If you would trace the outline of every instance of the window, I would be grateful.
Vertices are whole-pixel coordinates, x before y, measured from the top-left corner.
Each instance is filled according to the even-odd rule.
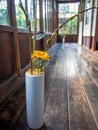
[[[34,0],[28,0],[28,11],[31,22],[32,26],[31,27],[33,32],[34,30],[34,10],[36,13],[35,14],[36,16],[35,17],[37,18],[37,22],[36,27],[37,31],[40,31],[40,14],[39,9],[40,11],[39,6],[39,0],[35,0],[37,1],[35,3]],[[35,7],[35,8],[34,9],[34,7]]]
[[[16,14],[17,27],[23,29],[27,28],[26,27],[26,18],[24,13],[21,9],[18,4],[19,4],[19,0],[15,0]],[[22,0],[23,5],[25,8],[25,0]]]
[[[43,16],[44,28],[44,32],[48,32],[48,18],[47,14],[48,14],[47,4],[47,0],[44,0],[43,3]]]
[[[47,13],[48,25],[48,32],[51,33],[53,32],[52,28],[53,29],[52,27],[53,25],[53,21],[52,18],[53,20],[52,13],[53,13],[52,10],[53,12],[52,6],[53,8],[52,4],[52,0],[50,0],[49,2],[48,0],[47,7]]]
[[[89,22],[90,17],[89,19],[90,15],[90,10],[89,10],[85,12],[85,25],[90,23]],[[89,0],[87,0],[85,5],[87,10],[89,8],[91,7],[91,1]]]
[[[8,13],[7,4],[7,0],[0,0],[0,24],[3,25],[8,25],[9,23]]]
[[[59,9],[58,8],[59,14],[58,13],[59,22],[59,26],[68,19],[77,13],[78,13],[78,3],[62,3],[58,5]],[[78,20],[76,16],[75,18],[67,23],[64,28],[65,28],[66,32],[66,34],[77,34],[77,22]],[[59,29],[59,34],[63,33],[62,32],[62,29]]]
[[[31,23],[31,26],[33,32],[34,30],[34,24],[33,26],[34,22],[34,0],[28,0],[28,5],[27,3],[28,7],[28,11]]]
[[[37,0],[37,8],[36,6],[37,10],[36,16],[37,18],[37,31],[40,31],[40,11],[39,4],[39,0]]]
[[[35,4],[34,0],[26,0],[27,4],[27,8],[29,15],[29,17],[31,21],[31,28],[33,32],[34,30],[34,8],[36,12],[35,15],[36,13],[37,23],[37,31],[40,31],[40,21],[39,6],[39,0],[35,0],[37,1],[36,5],[33,4]],[[15,0],[16,14],[17,27],[19,28],[26,29],[26,18],[23,11],[22,10],[19,6],[18,3],[19,5],[19,0]],[[25,0],[22,0],[23,5],[25,8]],[[35,5],[35,9],[34,7]]]
[[[43,3],[43,14],[44,28],[44,32],[48,33],[52,33],[54,29],[53,26],[54,28],[53,23],[53,19],[54,21],[53,16],[53,1],[51,0],[47,1],[49,0],[44,0]]]
[[[45,11],[46,13],[46,3],[47,2],[43,1],[43,19],[44,31],[45,33],[46,24],[45,23],[46,15]]]

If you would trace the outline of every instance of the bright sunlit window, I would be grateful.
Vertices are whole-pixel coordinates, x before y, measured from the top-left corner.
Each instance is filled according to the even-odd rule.
[[[26,19],[24,13],[20,8],[18,4],[19,4],[19,0],[15,0],[16,14],[17,27],[23,29],[27,28],[26,27]],[[25,8],[25,0],[22,0],[23,5]]]
[[[60,25],[68,19],[77,13],[78,13],[78,3],[61,3],[59,4],[58,5],[58,10],[59,14],[58,15],[59,25]],[[77,17],[75,17],[75,18],[67,23],[65,27],[66,33],[67,34],[77,34]],[[62,28],[60,31],[59,29],[59,34],[63,33],[62,32]]]
[[[8,13],[7,4],[7,0],[0,0],[0,24],[3,25],[8,25],[9,23]]]

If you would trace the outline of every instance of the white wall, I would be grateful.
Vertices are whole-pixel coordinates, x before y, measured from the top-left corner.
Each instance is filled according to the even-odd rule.
[[[78,42],[81,46],[82,44],[82,30],[83,24],[82,20],[79,24],[79,29]]]
[[[85,12],[84,17],[84,25],[83,36],[90,36],[91,26],[91,22],[92,10],[88,10],[90,11]],[[85,9],[92,7],[92,0],[90,0],[90,2],[89,4],[88,2],[89,0],[85,0]]]
[[[94,9],[93,17],[92,26],[92,36],[95,36],[96,26],[96,19],[97,13],[97,9]],[[94,5],[97,6],[97,0],[94,0]]]

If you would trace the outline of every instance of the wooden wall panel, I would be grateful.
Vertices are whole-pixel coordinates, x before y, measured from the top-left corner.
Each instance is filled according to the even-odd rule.
[[[37,41],[36,44],[36,50],[44,50],[44,48],[43,37],[42,39]]]
[[[66,35],[65,42],[69,42],[67,43],[71,42],[76,43],[78,42],[78,36],[76,35]],[[62,36],[58,35],[57,40],[57,42],[62,42]]]
[[[9,78],[15,73],[15,69],[14,58],[15,55],[14,52],[15,54],[14,50],[12,38],[12,34],[7,32],[3,32],[1,33],[0,31],[0,83],[1,83]]]
[[[89,48],[90,50],[91,46],[91,37],[89,36],[83,36],[83,46],[85,46]]]
[[[23,68],[29,64],[30,54],[29,42],[29,38],[27,33],[19,33],[18,36],[19,41],[20,55],[21,64],[21,68]]]
[[[46,35],[44,38],[44,50],[46,47],[46,43],[47,39],[51,38],[50,37],[50,35]],[[51,47],[51,45],[48,46]]]
[[[49,34],[45,36],[43,40],[44,48],[45,50],[46,46],[46,42],[47,40],[48,39],[52,36]],[[55,36],[50,43],[48,47],[50,47],[57,42],[57,36]]]
[[[96,40],[95,36],[92,36],[92,43],[91,48],[93,51],[96,50]]]

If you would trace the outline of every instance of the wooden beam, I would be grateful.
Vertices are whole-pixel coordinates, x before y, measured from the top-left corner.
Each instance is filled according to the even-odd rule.
[[[14,39],[13,43],[15,48],[14,47],[15,51],[15,59],[16,73],[20,76],[22,73],[21,67],[20,56],[19,44],[18,39],[18,33],[16,19],[15,6],[15,1],[14,0],[10,0],[10,7],[11,5],[10,11],[14,13],[11,13],[11,21],[13,29],[13,37],[14,37],[13,41]]]

